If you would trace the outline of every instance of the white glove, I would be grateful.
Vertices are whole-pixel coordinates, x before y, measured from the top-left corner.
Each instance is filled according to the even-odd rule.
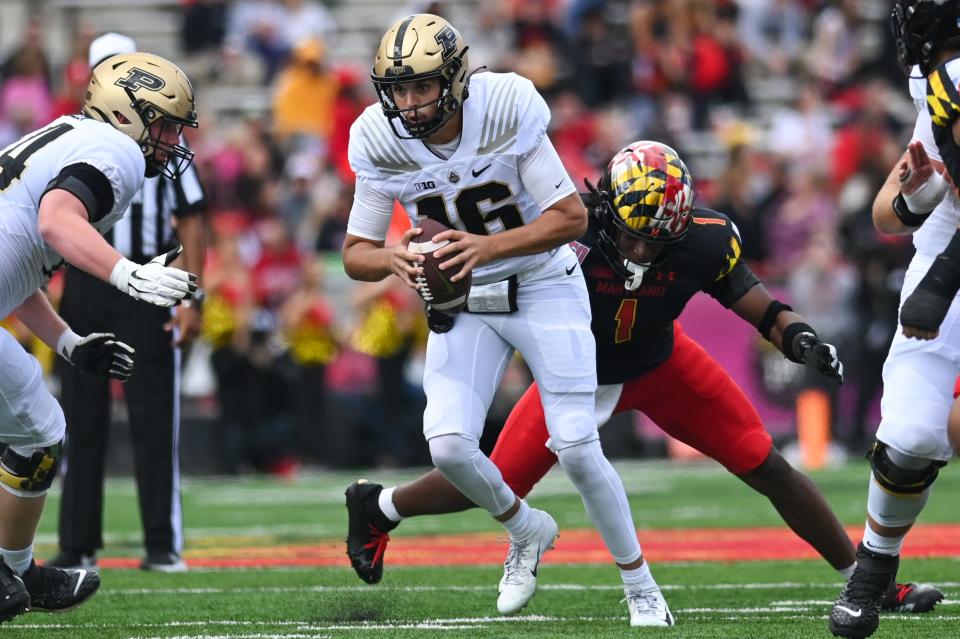
[[[922,215],[932,212],[944,198],[950,185],[938,171],[933,170],[929,178],[911,194],[901,193],[904,201],[911,212]],[[908,172],[906,179],[910,177]],[[906,181],[901,179],[901,183]]]
[[[133,348],[120,341],[111,333],[94,333],[81,337],[68,328],[58,337],[57,352],[68,361],[82,371],[100,376],[106,376],[127,382],[133,371],[135,352]]]
[[[177,306],[181,301],[190,299],[197,288],[197,276],[168,265],[182,252],[182,246],[169,252],[156,257],[143,266],[124,258],[117,262],[110,276],[110,283],[118,289],[136,299],[142,300],[161,307]]]

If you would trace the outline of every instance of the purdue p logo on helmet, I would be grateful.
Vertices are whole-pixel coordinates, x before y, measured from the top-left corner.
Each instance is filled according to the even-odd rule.
[[[192,162],[193,152],[179,142],[179,133],[184,126],[198,127],[194,92],[190,81],[178,67],[162,57],[148,53],[136,52],[108,57],[93,69],[83,108],[84,115],[109,124],[138,143],[146,160],[148,176],[162,173],[170,177],[176,177]],[[170,131],[177,131],[177,143],[169,143]]]
[[[395,134],[402,138],[424,138],[436,131],[454,116],[468,96],[469,75],[468,70],[467,46],[457,30],[441,17],[430,14],[414,14],[399,20],[386,31],[377,49],[371,77],[384,113],[390,120]],[[397,84],[417,81],[437,77],[441,84],[439,97],[436,101],[438,112],[436,117],[428,122],[410,123],[403,116],[404,111],[398,108],[392,94],[392,87]],[[399,120],[406,136],[396,126],[393,120]]]

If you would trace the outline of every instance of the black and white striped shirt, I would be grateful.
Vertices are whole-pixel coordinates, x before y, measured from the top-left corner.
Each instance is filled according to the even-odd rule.
[[[178,244],[172,224],[173,218],[184,218],[200,213],[205,205],[205,195],[194,166],[191,164],[176,181],[162,175],[145,179],[141,190],[136,194],[124,215],[104,237],[123,255],[134,262],[143,263],[160,254],[175,248]]]

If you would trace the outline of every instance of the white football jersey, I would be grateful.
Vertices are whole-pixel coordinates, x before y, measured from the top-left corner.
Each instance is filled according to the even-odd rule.
[[[62,257],[41,238],[38,225],[39,202],[50,182],[68,165],[84,163],[96,168],[107,178],[113,189],[114,205],[109,214],[91,224],[102,234],[106,233],[123,214],[144,180],[145,159],[137,143],[108,124],[80,116],[64,116],[22,138],[0,152],[0,317],[5,317],[45,282],[63,262]]]
[[[463,104],[463,124],[459,146],[449,159],[440,158],[419,139],[398,139],[379,104],[370,105],[354,123],[350,131],[349,160],[354,172],[383,195],[400,202],[415,226],[418,218],[429,217],[453,228],[477,234],[493,234],[529,223],[541,214],[541,206],[524,187],[520,176],[519,165],[521,158],[538,148],[544,138],[550,118],[549,108],[529,80],[512,73],[478,73],[471,79],[468,98]],[[545,262],[550,254],[543,254],[502,259],[481,266],[473,271],[473,283],[482,284],[499,280]],[[562,173],[563,186],[556,184],[561,195],[568,195],[569,178]]]

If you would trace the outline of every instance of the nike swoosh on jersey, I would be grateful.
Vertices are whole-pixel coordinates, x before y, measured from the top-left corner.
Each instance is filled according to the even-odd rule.
[[[472,173],[471,171],[473,177],[478,177],[493,165],[491,163],[482,168],[478,170],[472,170]]]
[[[567,269],[566,268],[566,273],[568,276],[571,275],[576,268],[576,264],[573,265]]]
[[[851,616],[857,618],[861,616],[862,610],[858,609],[855,611],[845,606],[841,605],[837,605],[836,608],[845,612]]]

